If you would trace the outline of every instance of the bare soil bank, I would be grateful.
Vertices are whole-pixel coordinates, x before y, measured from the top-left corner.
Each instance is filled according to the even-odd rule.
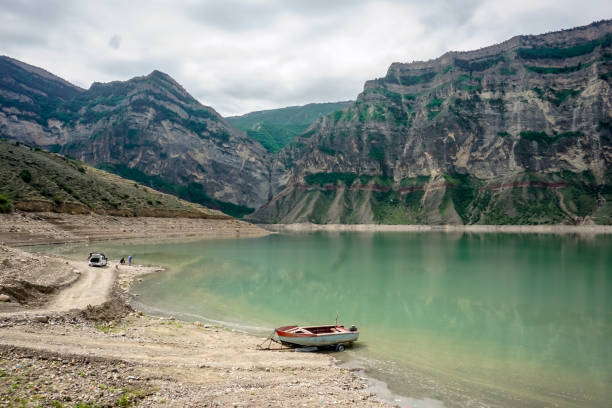
[[[251,224],[233,219],[164,218],[148,217],[125,217],[94,214],[80,215],[73,215],[62,213],[45,212],[39,213],[17,212],[9,214],[0,214],[0,243],[13,246],[90,241],[117,239],[183,239],[192,237],[199,238],[226,238],[263,236],[271,233]]]
[[[274,231],[278,232],[285,231],[301,232],[318,231],[345,231],[374,232],[418,232],[431,231],[454,232],[473,232],[477,233],[490,232],[524,233],[583,234],[612,234],[612,226],[594,225],[392,225],[370,224],[325,224],[297,223],[295,224],[259,224],[259,226],[270,231]]]

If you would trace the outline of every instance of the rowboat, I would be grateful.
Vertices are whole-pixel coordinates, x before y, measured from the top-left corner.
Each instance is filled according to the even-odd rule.
[[[286,326],[275,329],[276,334],[282,344],[293,346],[311,347],[332,346],[336,346],[336,350],[340,351],[344,350],[344,346],[349,344],[357,340],[359,336],[359,332],[354,325],[349,330],[342,326],[336,325],[314,326],[297,326]]]

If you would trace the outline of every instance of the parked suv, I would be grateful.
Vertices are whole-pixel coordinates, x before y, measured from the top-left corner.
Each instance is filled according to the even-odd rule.
[[[100,253],[90,253],[90,255],[88,259],[88,262],[89,266],[94,266],[103,267],[107,265],[107,259],[105,255]]]

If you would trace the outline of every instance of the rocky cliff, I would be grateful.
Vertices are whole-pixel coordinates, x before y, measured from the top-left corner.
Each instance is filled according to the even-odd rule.
[[[517,36],[501,44],[470,52],[450,52],[430,62],[393,63],[384,77],[367,82],[354,105],[324,117],[281,153],[280,159],[291,171],[289,186],[252,216],[263,222],[474,224],[589,223],[611,223],[612,102],[610,88],[612,61],[612,21],[603,21],[583,27],[535,36]]]
[[[44,70],[5,56],[0,56],[0,136],[17,140],[27,143],[43,145],[49,145],[58,142],[58,136],[53,134],[49,127],[49,123],[57,122],[64,112],[58,112],[58,108],[68,100],[76,97],[85,91]]]
[[[6,57],[0,57],[0,137],[16,140],[66,154],[156,188],[240,216],[258,207],[251,219],[264,222],[478,224],[612,223],[612,176],[610,168],[612,153],[612,101],[610,94],[612,59],[612,21],[602,21],[583,27],[535,36],[519,36],[497,45],[470,52],[450,52],[430,62],[393,63],[384,77],[367,82],[354,104],[326,115],[275,155],[231,125],[211,108],[201,105],[170,77],[158,71],[123,82],[95,83],[87,90],[80,89],[45,71]]]
[[[169,76],[158,71],[123,82],[94,83],[89,90],[79,89],[42,70],[3,56],[0,60],[0,135],[5,137],[66,154],[125,176],[138,177],[140,181],[235,215],[241,215],[253,208],[259,207],[280,191],[280,177],[273,177],[270,160],[264,148],[233,127],[211,108],[200,104]]]

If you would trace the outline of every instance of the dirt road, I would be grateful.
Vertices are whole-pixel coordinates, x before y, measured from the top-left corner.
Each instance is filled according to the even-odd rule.
[[[0,313],[0,317],[7,317],[21,315],[44,315],[52,313],[60,313],[75,309],[84,310],[88,305],[95,306],[100,305],[110,299],[111,290],[117,275],[117,269],[114,265],[110,265],[105,268],[99,268],[89,267],[87,262],[70,261],[69,263],[75,273],[79,275],[78,279],[68,287],[61,290],[49,303],[42,307],[34,309]]]
[[[45,309],[51,312],[61,312],[73,309],[85,309],[88,305],[95,306],[100,305],[109,299],[112,287],[117,275],[117,270],[113,264],[103,268],[88,267],[86,262],[72,262],[73,267],[80,272],[80,278],[72,285],[59,293],[58,295]]]

